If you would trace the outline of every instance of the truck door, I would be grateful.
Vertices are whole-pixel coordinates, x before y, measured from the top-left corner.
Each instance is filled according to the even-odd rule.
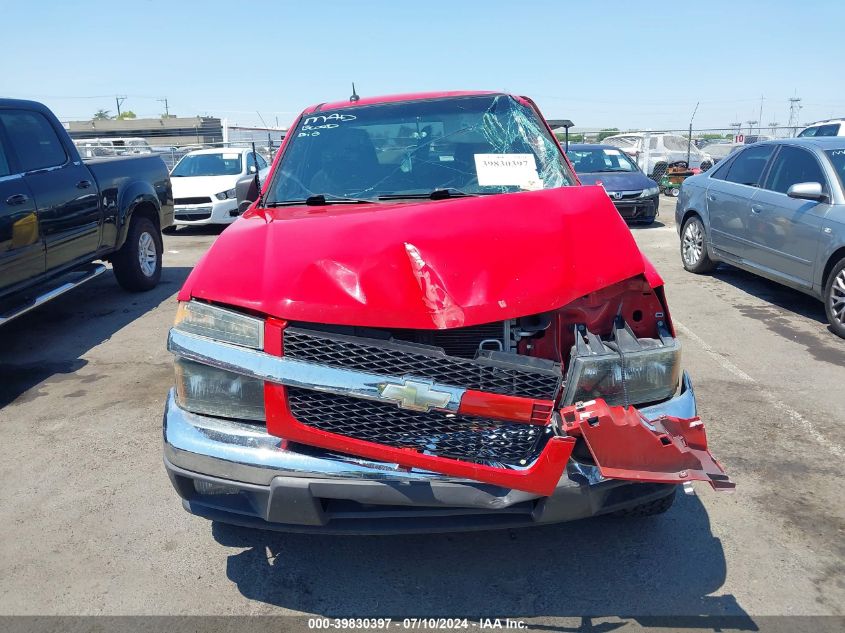
[[[20,282],[37,277],[45,272],[45,255],[44,246],[40,233],[34,198],[8,147],[8,144],[0,128],[0,293]]]
[[[101,214],[96,184],[88,168],[80,161],[74,161],[60,140],[59,134],[46,116],[36,111],[13,109],[0,110],[0,120],[12,149],[24,173],[25,180],[35,198],[38,218],[46,249],[46,267],[48,271],[88,258],[98,250],[100,243]]]

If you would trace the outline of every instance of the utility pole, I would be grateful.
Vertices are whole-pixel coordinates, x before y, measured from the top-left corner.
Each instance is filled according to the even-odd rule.
[[[126,100],[127,96],[117,96],[115,97],[117,113],[117,118],[120,118],[121,112],[121,107],[122,103]]]
[[[165,118],[169,118],[169,112],[168,101],[167,97],[166,97],[156,100],[164,104],[165,110]]]
[[[691,117],[689,127],[688,145],[687,154],[687,168],[691,167],[690,166],[690,161],[692,138],[692,132],[693,120],[697,111],[700,102],[697,102]]]
[[[761,133],[762,119],[764,96],[761,95],[760,106],[759,114],[758,119],[758,137]]]

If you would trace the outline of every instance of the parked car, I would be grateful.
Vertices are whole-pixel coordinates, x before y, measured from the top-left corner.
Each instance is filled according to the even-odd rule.
[[[813,137],[836,136],[845,136],[845,119],[829,119],[811,124],[802,130],[797,137]]]
[[[845,338],[845,165],[845,139],[817,137],[764,142],[750,146],[732,155],[709,172],[687,179],[682,187],[676,210],[676,218],[681,238],[681,256],[684,267],[690,272],[705,273],[713,270],[719,262],[726,262],[799,290],[824,301],[826,313],[832,331]]]
[[[162,250],[161,230],[173,222],[173,201],[167,170],[159,157],[149,156],[81,160],[75,146],[58,120],[44,105],[30,101],[0,99],[0,305],[0,325],[107,271],[98,260],[111,261],[117,281],[126,289],[135,291],[152,289],[160,279]]]
[[[176,358],[176,386],[168,397],[164,418],[164,458],[169,476],[189,512],[219,521],[275,529],[356,532],[441,531],[542,524],[607,513],[650,515],[667,510],[680,483],[703,480],[722,490],[733,486],[708,451],[689,378],[680,371],[680,350],[665,301],[663,284],[601,187],[579,185],[554,137],[531,100],[500,93],[455,92],[406,95],[322,104],[304,110],[284,142],[260,199],[217,239],[184,284],[168,347]]]
[[[175,225],[229,224],[239,216],[237,197],[235,190],[238,181],[257,170],[262,178],[269,172],[269,166],[264,157],[245,148],[216,148],[192,151],[181,158],[171,171],[175,201]]]
[[[693,144],[689,144],[685,137],[671,134],[659,133],[648,134],[642,133],[626,133],[605,138],[602,142],[619,148],[635,160],[640,168],[654,180],[659,180],[667,166],[682,162],[687,163],[687,154],[689,145],[689,156],[688,167],[707,171],[713,164],[712,158]],[[645,146],[648,135],[648,152]]]
[[[645,176],[636,164],[621,149],[608,145],[580,144],[570,144],[567,154],[582,184],[599,184],[604,187],[620,215],[627,221],[649,224],[653,223],[658,212],[660,189],[657,183]]]

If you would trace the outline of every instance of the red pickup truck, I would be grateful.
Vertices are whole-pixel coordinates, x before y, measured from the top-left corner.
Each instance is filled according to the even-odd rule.
[[[222,234],[185,282],[167,348],[176,356],[176,381],[164,413],[164,458],[170,478],[189,511],[213,520],[272,529],[356,533],[467,530],[543,524],[609,513],[648,515],[668,510],[679,485],[704,480],[720,491],[734,487],[710,453],[689,377],[681,369],[680,354],[659,275],[639,251],[630,232],[601,187],[583,187],[532,100],[501,93],[455,92],[360,99],[320,105],[305,109],[291,129],[256,200],[243,216]]]

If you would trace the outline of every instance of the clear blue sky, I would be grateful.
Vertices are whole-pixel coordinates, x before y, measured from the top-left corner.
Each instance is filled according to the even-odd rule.
[[[501,89],[533,97],[548,118],[570,118],[580,127],[686,127],[696,101],[701,101],[695,127],[724,127],[736,120],[758,119],[762,94],[764,122],[788,120],[788,96],[803,97],[802,121],[845,115],[845,88],[841,79],[845,4],[840,0],[811,3],[720,1],[665,2],[529,0],[380,0],[284,2],[250,1],[128,0],[59,2],[55,0],[1,0],[3,52],[0,63],[0,96],[32,98],[46,102],[63,119],[87,119],[99,108],[115,110],[113,94],[129,96],[123,106],[141,116],[164,112],[157,98],[168,97],[171,112],[180,115],[213,114],[244,125],[264,121],[288,125],[300,109],[312,103],[347,98],[353,79],[363,95],[446,89]]]

